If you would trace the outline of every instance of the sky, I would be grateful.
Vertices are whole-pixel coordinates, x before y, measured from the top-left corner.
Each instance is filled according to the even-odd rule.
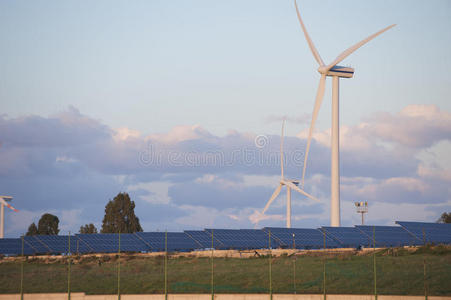
[[[285,167],[290,178],[301,177],[307,135],[319,77],[317,67],[300,28],[292,1],[76,1],[0,1],[0,194],[13,196],[18,213],[6,211],[6,237],[17,237],[47,211],[60,217],[62,233],[77,232],[80,226],[91,222],[100,227],[106,203],[120,192],[128,192],[136,204],[136,212],[145,231],[214,228],[260,228],[266,226],[285,226],[285,197],[284,192],[264,216],[260,212],[277,186],[280,175],[279,149],[281,121],[286,118]],[[298,2],[303,19],[315,44],[326,63],[354,43],[391,24],[398,25],[355,52],[341,63],[355,68],[354,78],[340,80],[341,211],[343,226],[359,224],[360,216],[355,212],[354,201],[369,201],[368,224],[393,225],[396,220],[435,221],[443,211],[451,211],[451,75],[451,3],[447,1],[304,1]],[[320,199],[319,204],[293,193],[293,226],[313,228],[329,224],[331,82],[329,78],[315,133],[307,169],[306,190]]]

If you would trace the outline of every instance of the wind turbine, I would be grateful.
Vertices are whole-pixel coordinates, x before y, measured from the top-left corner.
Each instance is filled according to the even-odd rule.
[[[1,213],[0,228],[0,238],[3,239],[4,237],[4,207],[5,205],[12,210],[16,212],[19,212],[15,208],[10,205],[7,201],[11,201],[13,197],[9,196],[0,196]]]
[[[284,157],[283,152],[284,132],[285,120],[283,120],[282,127],[281,139],[280,150],[281,174],[281,179],[278,186],[274,192],[264,208],[262,213],[264,214],[269,207],[279,194],[284,184],[287,188],[287,199],[286,224],[287,228],[291,228],[291,189],[296,191],[309,198],[319,202],[319,200],[304,191],[298,187],[299,181],[290,179],[285,179],[284,174]]]
[[[336,65],[339,63],[359,48],[379,35],[395,26],[396,24],[391,25],[373,34],[349,48],[336,57],[330,64],[325,65],[308,33],[300,15],[296,0],[294,0],[297,16],[310,49],[315,59],[319,65],[318,71],[321,76],[314,106],[305,155],[302,177],[302,187],[304,186],[304,182],[308,156],[314,127],[324,95],[326,76],[332,77],[332,121],[331,144],[331,226],[337,227],[340,226],[340,186],[339,163],[339,78],[352,78],[354,73],[354,69],[350,67],[345,67]]]

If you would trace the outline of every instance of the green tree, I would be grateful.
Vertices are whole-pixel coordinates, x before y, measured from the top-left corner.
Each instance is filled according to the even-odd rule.
[[[134,208],[135,210],[135,205],[134,201],[132,201],[127,193],[120,193],[113,199],[108,202],[105,208],[105,215],[103,219],[101,232],[104,233],[132,233],[136,232],[143,231],[141,226],[139,222],[139,218],[135,215]]]
[[[90,223],[80,227],[79,233],[82,234],[93,234],[98,233],[97,228],[93,225],[95,224]]]
[[[38,229],[35,223],[33,222],[28,228],[28,230],[26,234],[27,236],[31,236],[39,234],[38,233]]]
[[[47,214],[42,215],[38,223],[38,234],[43,235],[58,235],[59,231],[59,220],[57,216],[51,214],[45,213]]]
[[[447,213],[445,211],[437,221],[439,223],[451,223],[451,212]]]

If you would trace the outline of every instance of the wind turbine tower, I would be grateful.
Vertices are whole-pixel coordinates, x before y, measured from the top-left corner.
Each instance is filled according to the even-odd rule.
[[[319,65],[318,71],[321,75],[313,111],[304,161],[302,180],[302,187],[304,186],[304,182],[308,156],[310,146],[314,127],[324,95],[326,77],[332,77],[332,119],[331,142],[331,216],[330,225],[336,227],[340,226],[340,185],[339,162],[339,78],[352,78],[354,73],[354,69],[349,67],[345,67],[337,65],[339,63],[359,48],[379,35],[395,26],[396,24],[391,25],[371,35],[365,39],[352,46],[343,52],[334,60],[326,66],[309,35],[303,22],[297,5],[296,0],[294,1],[298,18],[309,47],[315,59]]]

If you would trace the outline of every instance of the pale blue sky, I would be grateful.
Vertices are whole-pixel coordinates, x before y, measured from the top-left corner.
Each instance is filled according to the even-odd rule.
[[[290,115],[294,117],[311,113],[319,75],[299,26],[291,0],[272,1],[0,1],[0,112],[12,117],[27,114],[47,115],[57,113],[71,105],[113,127],[130,127],[146,133],[167,131],[175,125],[198,123],[216,134],[223,134],[229,129],[262,133],[277,133],[279,126],[265,122],[268,115]],[[451,3],[447,1],[410,1],[298,1],[305,23],[324,60],[329,62],[341,51],[370,34],[392,23],[399,25],[368,44],[343,62],[356,68],[355,79],[341,81],[341,124],[354,124],[363,117],[380,110],[395,112],[410,103],[432,103],[448,110],[451,106],[448,96],[451,91]],[[330,125],[329,98],[327,93],[318,126],[325,128]],[[304,125],[293,129],[292,133],[304,129]]]

